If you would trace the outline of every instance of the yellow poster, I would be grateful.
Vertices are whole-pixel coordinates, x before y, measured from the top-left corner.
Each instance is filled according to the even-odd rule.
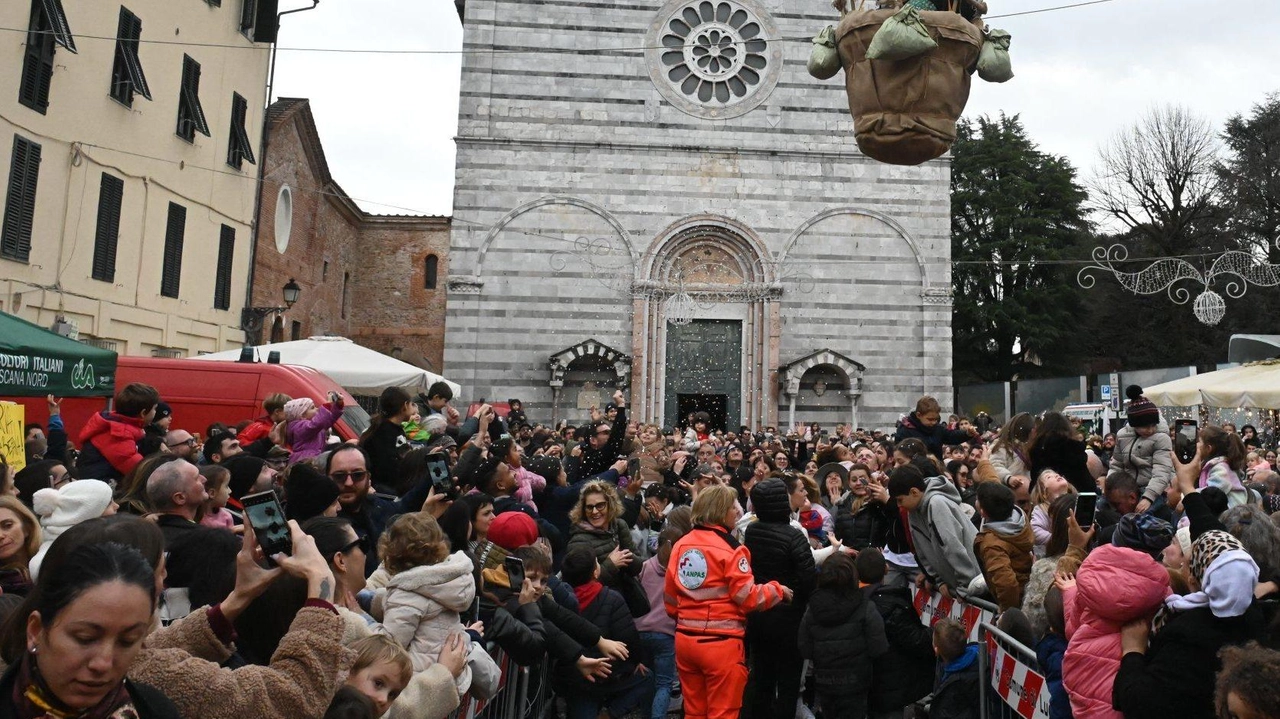
[[[25,406],[10,402],[0,402],[0,453],[15,472],[25,467]]]

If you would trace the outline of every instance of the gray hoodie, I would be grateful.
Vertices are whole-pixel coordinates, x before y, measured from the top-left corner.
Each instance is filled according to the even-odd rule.
[[[916,556],[926,576],[945,584],[951,589],[967,589],[971,581],[982,572],[973,551],[974,540],[977,530],[960,508],[961,500],[959,492],[949,480],[943,477],[926,478],[924,496],[916,509],[908,513],[910,529]]]

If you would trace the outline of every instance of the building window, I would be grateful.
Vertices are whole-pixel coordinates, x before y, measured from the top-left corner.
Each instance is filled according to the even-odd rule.
[[[437,288],[438,272],[438,257],[434,253],[425,257],[424,278],[424,287],[428,290],[433,290]]]
[[[325,260],[322,265],[322,282],[327,281],[327,277],[329,269],[329,261]]]
[[[229,309],[230,305],[232,270],[235,242],[235,229],[229,226],[222,224],[220,235],[216,269],[214,304],[215,309],[224,310]]]
[[[297,341],[301,339],[302,331],[302,323],[296,320],[291,322],[290,339],[293,341]]]
[[[32,4],[20,86],[20,103],[42,114],[46,113],[54,65],[55,44],[60,44],[73,53],[77,50],[60,0],[32,0]]]
[[[148,100],[152,99],[138,54],[142,24],[138,17],[125,8],[121,6],[110,92],[111,97],[127,106],[132,106],[133,97],[136,92]]]
[[[240,23],[240,29],[247,37],[256,42],[267,42],[272,43],[276,41],[278,29],[278,8],[279,0],[242,0]]]
[[[161,283],[161,295],[166,297],[179,298],[183,249],[187,209],[182,206],[170,201],[169,206],[163,257],[163,263]]]
[[[251,164],[256,164],[250,141],[245,127],[247,110],[247,101],[237,93],[233,93],[233,95],[227,164],[237,169],[242,168],[242,162],[246,160]]]
[[[206,136],[211,136],[198,94],[201,69],[199,63],[184,54],[181,86],[178,106],[179,108],[176,134],[188,142],[193,142],[195,133],[199,132]]]
[[[41,151],[40,145],[15,134],[3,222],[0,226],[0,257],[25,263],[29,261]]]
[[[342,319],[346,319],[347,315],[347,311],[349,294],[349,272],[344,272],[343,277],[340,314]]]
[[[92,268],[92,279],[108,282],[114,282],[117,250],[124,184],[122,180],[104,172],[101,176],[97,221]]]

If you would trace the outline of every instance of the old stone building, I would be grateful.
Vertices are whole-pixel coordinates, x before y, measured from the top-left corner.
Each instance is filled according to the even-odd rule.
[[[309,103],[305,99],[281,98],[269,110],[258,242],[254,251],[252,303],[260,308],[281,306],[283,286],[292,279],[301,289],[298,303],[284,312],[267,315],[260,335],[263,341],[298,339],[313,335],[334,334],[349,337],[357,343],[438,372],[442,364],[445,296],[444,279],[448,271],[449,217],[371,215],[360,209],[331,176]]]
[[[582,419],[617,386],[629,390],[636,418],[669,425],[695,408],[708,409],[724,426],[765,426],[799,419],[887,427],[922,393],[951,398],[948,159],[910,168],[882,165],[858,153],[841,82],[813,80],[804,68],[811,36],[834,19],[826,3],[802,0],[647,0],[620,4],[469,0],[459,4],[464,26],[464,52],[444,358],[446,374],[478,399],[522,398],[532,420]]]

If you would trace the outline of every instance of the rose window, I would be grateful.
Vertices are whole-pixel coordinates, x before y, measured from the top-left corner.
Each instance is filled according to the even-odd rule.
[[[748,111],[760,103],[776,83],[775,68],[781,65],[779,51],[768,41],[777,34],[771,20],[747,0],[703,0],[692,2],[670,2],[660,13],[651,28],[650,74],[661,93],[674,105],[686,112],[707,117],[731,117]]]

